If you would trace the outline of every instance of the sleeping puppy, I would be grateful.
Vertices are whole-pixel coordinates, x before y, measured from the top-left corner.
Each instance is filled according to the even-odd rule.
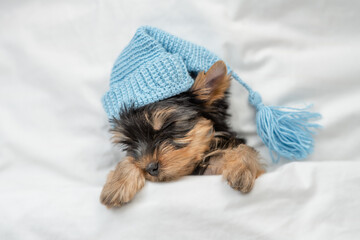
[[[265,172],[259,161],[259,155],[253,148],[246,145],[244,139],[237,138],[235,133],[231,131],[227,123],[228,113],[227,97],[231,79],[227,72],[226,66],[223,61],[217,61],[206,73],[200,72],[196,77],[193,86],[187,91],[170,98],[138,108],[129,108],[121,113],[119,119],[112,119],[113,143],[122,145],[126,153],[125,159],[117,164],[116,168],[108,174],[107,180],[100,196],[100,201],[108,207],[118,207],[129,202],[144,185],[146,180],[155,182],[164,181],[171,181],[186,175],[194,174],[199,175],[222,174],[231,187],[244,193],[249,192],[253,187],[255,179]]]

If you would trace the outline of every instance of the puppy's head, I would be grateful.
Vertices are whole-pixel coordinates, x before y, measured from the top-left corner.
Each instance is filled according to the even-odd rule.
[[[226,96],[226,92],[230,84],[230,77],[227,73],[226,65],[221,61],[217,61],[206,73],[202,72],[198,74],[192,87],[188,91],[167,99],[138,108],[131,108],[127,109],[121,113],[119,119],[113,119],[113,128],[112,130],[114,143],[121,144],[134,164],[143,170],[146,179],[153,181],[166,181],[175,179],[182,176],[191,174],[209,148],[210,143],[214,136],[214,131],[228,130],[223,128],[228,128],[225,123],[227,114],[226,113],[227,105],[225,100]]]

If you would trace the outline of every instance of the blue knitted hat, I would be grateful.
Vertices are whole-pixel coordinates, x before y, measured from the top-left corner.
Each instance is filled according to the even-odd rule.
[[[139,107],[174,96],[190,89],[194,82],[189,73],[194,72],[206,71],[217,61],[221,59],[207,49],[172,35],[159,29],[148,26],[143,26],[138,29],[130,42],[121,53],[115,62],[111,74],[109,91],[104,95],[102,100],[104,108],[109,118],[118,118],[121,111],[128,106]],[[318,118],[320,114],[308,112],[304,109],[277,107],[272,107],[264,105],[259,94],[253,90],[234,73],[228,65],[228,70],[232,77],[245,87],[249,93],[249,101],[256,109],[257,130],[258,134],[269,149],[274,162],[278,161],[280,156],[297,160],[305,158],[313,149],[313,141],[311,128],[318,128],[320,125],[307,123],[314,118]]]

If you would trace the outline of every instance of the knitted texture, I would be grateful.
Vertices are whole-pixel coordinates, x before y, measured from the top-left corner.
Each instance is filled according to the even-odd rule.
[[[174,96],[190,89],[194,82],[189,73],[194,72],[207,71],[216,61],[221,60],[215,54],[202,47],[179,38],[154,27],[145,26],[139,28],[127,47],[120,54],[113,67],[110,82],[110,89],[103,97],[103,106],[109,118],[118,118],[121,111],[129,107],[139,107]],[[260,94],[254,91],[234,72],[227,66],[232,77],[245,87],[249,93],[249,101],[256,109],[257,132],[264,143],[269,149],[273,162],[277,162],[281,156],[291,160],[298,160],[306,158],[313,150],[314,141],[312,136],[315,132],[312,129],[321,127],[316,124],[308,123],[315,118],[319,118],[320,114],[306,111],[307,108],[302,109],[288,108],[264,105]]]
[[[138,29],[130,42],[116,60],[112,70],[110,82],[110,89],[103,97],[103,106],[109,118],[113,117],[118,118],[120,111],[126,107],[139,107],[174,96],[180,93],[188,90],[192,86],[194,81],[188,72],[196,72],[208,70],[216,61],[221,60],[215,54],[202,47],[179,38],[156,28],[145,26]]]

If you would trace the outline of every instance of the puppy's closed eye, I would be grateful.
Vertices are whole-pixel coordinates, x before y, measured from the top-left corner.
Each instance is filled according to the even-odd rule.
[[[178,138],[180,139],[174,139],[172,140],[172,144],[175,148],[176,149],[180,149],[185,147],[189,145],[188,144],[191,142],[189,140],[182,138]]]
[[[147,119],[152,126],[154,130],[158,131],[158,130],[162,129],[164,125],[168,119],[175,110],[175,108],[171,107],[165,107],[167,108],[163,108],[155,110],[152,114],[151,112],[151,119],[148,118],[149,114],[146,114],[147,118]]]

